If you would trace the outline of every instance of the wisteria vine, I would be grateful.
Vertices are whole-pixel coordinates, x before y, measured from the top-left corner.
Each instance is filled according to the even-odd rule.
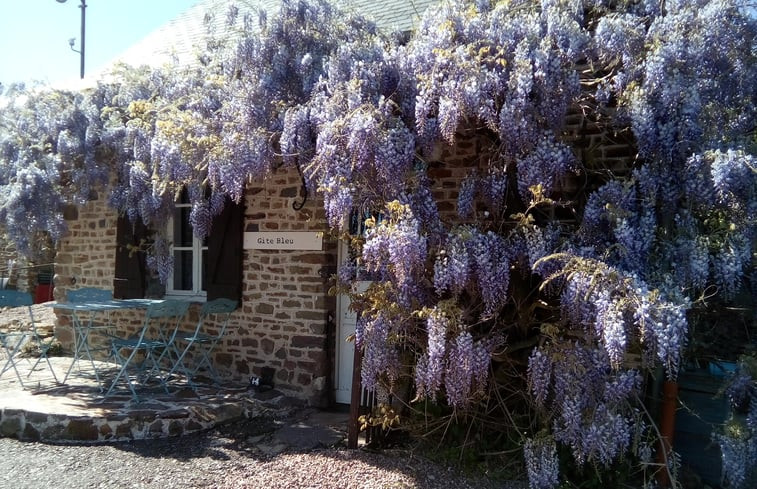
[[[239,203],[250,183],[297,166],[309,190],[319,193],[329,227],[346,234],[353,214],[371,216],[365,234],[352,240],[358,263],[338,277],[343,286],[359,278],[354,268],[366,269],[375,283],[352,298],[361,308],[355,346],[363,350],[362,385],[386,395],[399,395],[397,385],[413,383],[416,403],[429,400],[457,414],[491,402],[501,371],[519,367],[532,421],[523,440],[526,473],[533,488],[556,488],[564,474],[558,454],[566,450],[579,466],[609,467],[631,450],[644,462],[652,449],[634,442],[647,427],[634,407],[645,370],[659,365],[674,380],[684,360],[692,306],[712,297],[727,304],[753,284],[757,233],[757,164],[754,129],[757,112],[757,24],[735,0],[579,0],[443,1],[426,12],[410,36],[385,34],[374,23],[321,0],[283,0],[274,13],[239,6],[208,19],[209,34],[194,64],[122,69],[86,92],[11,88],[0,98],[0,218],[7,236],[22,253],[32,253],[35,233],[48,233],[55,241],[65,234],[63,207],[83,202],[103,188],[117,212],[161,230],[180,194],[189,197],[191,223],[198,238],[207,236],[227,197]],[[626,134],[633,154],[620,170],[593,161],[600,150],[586,143],[587,121],[606,132]],[[148,263],[165,278],[171,273],[170,244],[157,235]],[[721,438],[724,456],[733,445]],[[629,354],[638,354],[639,364],[629,364]],[[728,467],[733,485],[740,475]]]

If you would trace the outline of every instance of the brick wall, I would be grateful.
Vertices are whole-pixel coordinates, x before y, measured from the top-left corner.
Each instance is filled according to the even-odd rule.
[[[430,155],[428,173],[429,177],[432,181],[432,193],[436,202],[441,219],[447,224],[461,222],[457,212],[457,203],[461,181],[474,169],[482,170],[488,161],[487,155],[483,151],[481,139],[473,134],[458,134],[455,145],[439,144],[434,148],[434,154]],[[477,210],[481,210],[482,204],[478,201]]]
[[[600,125],[585,116],[576,108],[566,116],[564,133],[560,136],[564,142],[571,146],[579,166],[579,172],[566,175],[557,185],[553,196],[559,200],[574,200],[583,198],[613,176],[628,174],[636,160],[635,142],[630,130],[618,130]],[[497,156],[489,153],[497,149],[490,146],[492,140],[474,132],[463,130],[457,134],[454,145],[438,144],[431,155],[426,156],[429,166],[428,173],[433,182],[433,195],[436,200],[441,218],[447,224],[462,222],[457,213],[457,201],[461,181],[475,168],[482,174],[491,159]],[[477,216],[471,219],[482,219],[486,205],[479,199],[476,203]],[[574,219],[572,214],[551,216],[558,219]],[[551,209],[550,212],[567,212],[561,209]],[[512,204],[513,196],[509,196],[508,205]],[[511,206],[506,212],[514,212]]]

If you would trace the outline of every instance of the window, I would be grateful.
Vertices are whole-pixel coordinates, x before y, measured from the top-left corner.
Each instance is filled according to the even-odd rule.
[[[181,195],[180,199],[175,208],[173,217],[168,224],[168,238],[172,243],[172,250],[174,261],[173,274],[166,285],[166,296],[192,297],[198,299],[205,299],[207,290],[206,279],[208,244],[207,238],[202,240],[194,235],[189,218],[191,210],[191,205],[185,191]]]
[[[242,245],[244,206],[227,199],[222,212],[214,218],[209,237],[204,242],[194,238],[189,221],[190,206],[183,196],[168,230],[174,245],[174,275],[166,285],[166,295],[198,300],[225,298],[241,302],[242,294]],[[148,292],[148,274],[144,253],[133,253],[145,240],[149,241],[153,233],[139,221],[132,224],[126,216],[118,218],[114,284],[114,298],[144,298]]]

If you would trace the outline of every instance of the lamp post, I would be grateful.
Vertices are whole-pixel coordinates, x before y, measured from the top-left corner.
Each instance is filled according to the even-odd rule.
[[[86,0],[80,0],[81,18],[80,50],[74,49],[75,38],[69,39],[69,44],[72,50],[80,54],[80,78],[84,78],[85,62],[85,34],[86,16],[85,14],[87,5],[86,4]],[[67,0],[55,0],[59,3],[66,3]]]

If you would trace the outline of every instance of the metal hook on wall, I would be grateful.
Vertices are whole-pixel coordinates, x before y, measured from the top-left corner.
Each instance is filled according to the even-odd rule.
[[[301,179],[302,185],[303,195],[302,202],[297,202],[296,200],[292,203],[292,207],[295,211],[299,211],[303,209],[307,201],[309,195],[308,190],[307,183],[305,179],[304,174],[300,166],[299,161],[295,165]]]

